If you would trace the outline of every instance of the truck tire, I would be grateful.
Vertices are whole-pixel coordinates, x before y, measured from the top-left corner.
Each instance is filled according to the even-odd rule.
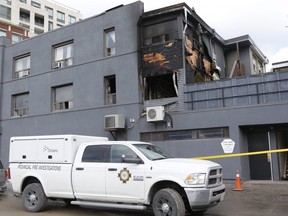
[[[153,211],[155,216],[185,216],[185,207],[184,202],[182,198],[178,192],[170,188],[166,188],[158,191],[153,198],[153,204],[152,202],[153,207]]]
[[[24,190],[22,196],[23,205],[25,209],[29,212],[38,212],[43,210],[46,206],[47,202],[47,198],[42,187],[40,183],[32,183],[28,185],[27,185]]]

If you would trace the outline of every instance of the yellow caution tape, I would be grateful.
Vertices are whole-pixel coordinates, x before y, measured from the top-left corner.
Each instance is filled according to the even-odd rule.
[[[248,156],[252,155],[267,154],[273,153],[286,152],[288,152],[288,148],[284,149],[270,150],[263,151],[251,152],[244,153],[228,154],[220,155],[208,156],[196,157],[192,159],[195,159],[201,160],[212,159],[226,158],[235,157]]]

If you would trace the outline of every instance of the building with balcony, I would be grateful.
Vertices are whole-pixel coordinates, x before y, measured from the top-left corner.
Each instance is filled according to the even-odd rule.
[[[9,140],[11,136],[20,136],[54,134],[76,134],[106,136],[111,140],[138,140],[151,142],[178,157],[189,158],[225,154],[221,144],[226,139],[232,139],[235,143],[232,153],[247,152],[287,148],[288,132],[288,118],[287,114],[288,96],[288,72],[265,73],[265,66],[267,59],[248,35],[225,40],[198,16],[194,10],[184,3],[151,11],[144,12],[144,5],[140,0],[133,3],[108,10],[101,14],[18,43],[11,46],[2,36],[0,43],[0,58],[3,64],[0,68],[0,89],[1,93],[0,110],[1,118],[0,157],[8,165]],[[287,154],[279,153],[271,155],[263,154],[253,156],[213,159],[224,167],[224,179],[234,179],[238,169],[243,179],[279,180],[287,178]]]
[[[79,11],[58,3],[56,1],[48,0],[0,0],[0,28],[1,36],[7,36],[13,43],[18,42],[25,38],[30,37],[41,34],[48,31],[73,23],[80,20],[82,16]],[[17,27],[17,30],[13,30]]]

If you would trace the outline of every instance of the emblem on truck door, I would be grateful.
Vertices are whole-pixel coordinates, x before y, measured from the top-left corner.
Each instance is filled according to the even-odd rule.
[[[120,182],[121,180],[125,185],[127,181],[129,181],[130,176],[131,178],[131,172],[130,174],[129,170],[126,169],[128,168],[123,168],[120,172],[119,174],[118,172],[118,177],[120,178]]]

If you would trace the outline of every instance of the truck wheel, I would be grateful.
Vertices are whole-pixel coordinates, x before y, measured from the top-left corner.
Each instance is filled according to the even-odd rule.
[[[155,216],[185,216],[185,207],[184,202],[182,198],[178,192],[174,190],[169,188],[165,188],[158,191],[153,198],[153,204],[152,202],[153,207],[153,211]]]
[[[33,183],[26,186],[23,192],[22,197],[23,204],[25,208],[28,212],[38,212],[42,210],[46,207],[47,202],[47,198],[41,185],[42,184],[37,183]]]

